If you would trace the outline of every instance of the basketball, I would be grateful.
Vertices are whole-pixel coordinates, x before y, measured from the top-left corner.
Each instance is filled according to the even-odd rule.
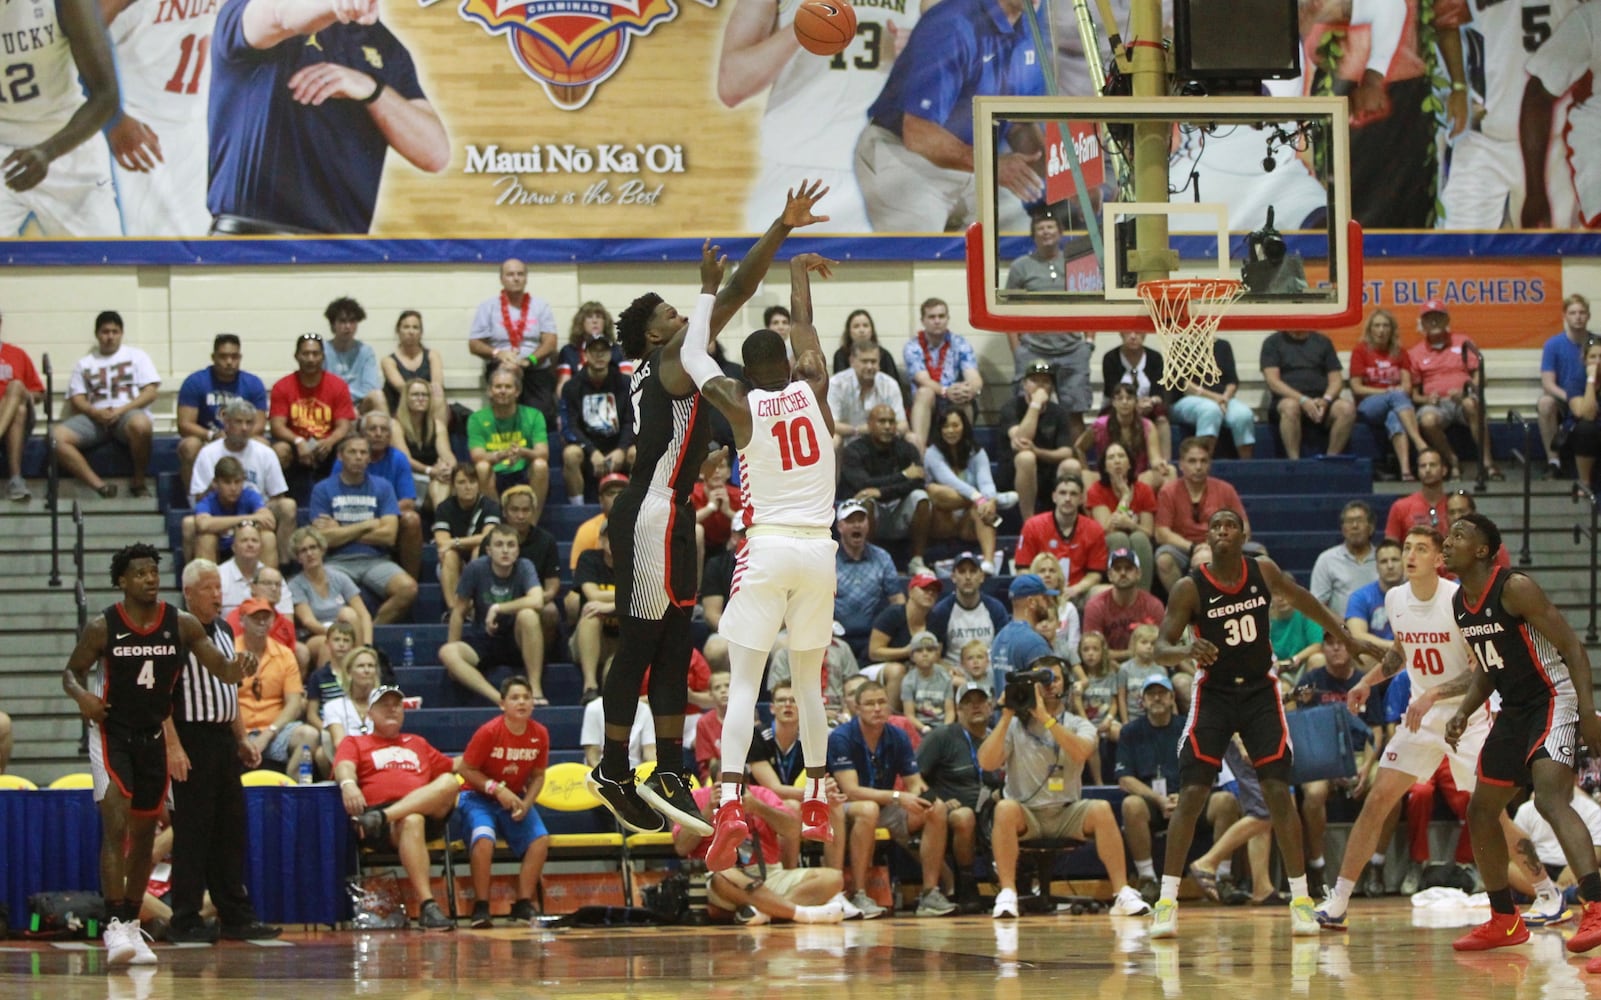
[[[807,0],[797,11],[794,23],[795,34],[802,47],[813,54],[831,56],[843,51],[854,37],[857,22],[853,7],[844,0]]]

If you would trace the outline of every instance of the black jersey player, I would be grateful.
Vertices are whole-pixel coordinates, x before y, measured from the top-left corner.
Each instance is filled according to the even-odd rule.
[[[618,317],[618,338],[628,358],[639,360],[629,387],[636,431],[636,457],[628,486],[615,502],[607,523],[617,578],[616,606],[620,621],[618,650],[604,681],[605,732],[602,759],[590,775],[589,786],[626,827],[648,833],[662,828],[662,815],[708,837],[712,832],[690,795],[683,777],[682,735],[690,651],[690,612],[696,602],[698,570],[694,512],[689,500],[710,436],[709,411],[678,357],[689,319],[653,292],[636,298]],[[820,183],[804,183],[790,194],[784,212],[753,247],[715,298],[709,332],[714,338],[756,291],[780,246],[792,229],[823,221],[811,208],[828,191]],[[628,765],[627,748],[646,668],[650,668],[649,696],[656,730],[659,767],[636,786]]]
[[[256,671],[256,656],[243,650],[229,660],[212,642],[198,619],[160,600],[159,552],[143,543],[124,547],[112,557],[110,576],[124,598],[88,622],[63,673],[63,686],[90,725],[91,768],[102,821],[101,879],[109,920],[104,935],[110,964],[155,960],[139,934],[138,913],[150,872],[156,819],[167,793],[168,765],[163,725],[171,713],[176,683],[192,653],[202,666],[226,682],[236,684]],[[89,670],[98,663],[101,673],[95,690],[90,690]]]
[[[1326,632],[1344,637],[1352,650],[1384,655],[1384,645],[1351,637],[1335,615],[1268,558],[1243,556],[1246,534],[1241,514],[1224,508],[1211,516],[1207,533],[1214,560],[1177,581],[1170,595],[1157,649],[1157,662],[1172,666],[1192,657],[1199,666],[1180,746],[1181,792],[1169,825],[1162,893],[1154,912],[1151,937],[1176,935],[1176,897],[1197,819],[1205,807],[1228,745],[1237,733],[1260,781],[1292,887],[1292,933],[1315,936],[1320,930],[1307,889],[1300,824],[1289,782],[1293,758],[1269,636],[1269,606],[1272,596],[1282,596]],[[1189,642],[1180,641],[1191,624],[1198,634]]]
[[[1501,544],[1500,531],[1489,518],[1472,512],[1453,523],[1443,545],[1445,567],[1459,576],[1461,586],[1453,598],[1453,613],[1479,667],[1456,713],[1447,724],[1446,739],[1454,748],[1473,713],[1495,692],[1502,701],[1480,755],[1477,779],[1467,812],[1474,856],[1491,903],[1491,919],[1454,942],[1455,950],[1481,950],[1520,944],[1530,935],[1513,903],[1507,877],[1508,854],[1499,819],[1515,794],[1532,782],[1536,808],[1553,829],[1576,876],[1583,909],[1579,930],[1566,943],[1570,952],[1583,952],[1601,944],[1601,881],[1587,826],[1571,805],[1579,738],[1594,752],[1601,752],[1601,719],[1595,714],[1589,659],[1582,643],[1537,583],[1528,576],[1493,565]]]

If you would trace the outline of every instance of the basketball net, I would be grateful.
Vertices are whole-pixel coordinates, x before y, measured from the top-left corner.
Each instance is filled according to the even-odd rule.
[[[1163,336],[1164,372],[1158,383],[1166,389],[1182,390],[1192,381],[1204,386],[1220,381],[1222,374],[1215,361],[1214,342],[1216,332],[1229,307],[1245,293],[1243,282],[1227,279],[1170,279],[1140,282],[1136,290],[1146,304],[1157,332]],[[1208,307],[1198,313],[1190,310],[1191,302]]]

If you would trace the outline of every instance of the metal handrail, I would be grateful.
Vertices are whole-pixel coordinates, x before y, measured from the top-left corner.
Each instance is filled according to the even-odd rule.
[[[49,353],[42,355],[42,369],[46,388],[44,406],[46,426],[45,433],[47,460],[46,508],[50,513],[51,556],[50,571],[47,582],[50,587],[59,587],[62,583],[59,567],[59,469],[56,440],[53,433],[54,415],[53,368]]]
[[[1487,469],[1494,463],[1492,443],[1490,439],[1486,391],[1486,375],[1484,354],[1470,341],[1465,341],[1461,349],[1464,367],[1469,367],[1471,357],[1477,360],[1475,375],[1479,429],[1479,438],[1481,454],[1473,492],[1482,494],[1487,492]]]
[[[1522,515],[1523,535],[1518,560],[1519,566],[1529,566],[1533,564],[1531,544],[1532,528],[1531,516],[1532,496],[1532,425],[1516,409],[1507,413],[1507,423],[1522,429],[1522,448],[1514,450],[1513,456],[1523,467]]]
[[[80,638],[86,626],[88,619],[88,599],[84,581],[81,572],[74,585],[74,593],[78,626],[77,633]],[[87,755],[89,747],[89,737],[87,720],[80,718],[80,738],[77,752],[81,755]]]
[[[1572,503],[1587,502],[1590,507],[1590,525],[1587,532],[1580,523],[1573,526],[1574,542],[1576,546],[1587,533],[1590,542],[1589,566],[1589,615],[1585,641],[1590,644],[1595,644],[1601,636],[1598,632],[1597,609],[1598,568],[1597,564],[1598,540],[1601,536],[1601,500],[1587,485],[1575,482],[1572,487]]]
[[[84,513],[79,501],[74,499],[71,511],[71,516],[75,530],[75,537],[73,551],[73,558],[76,580],[81,588],[85,579],[85,534]]]

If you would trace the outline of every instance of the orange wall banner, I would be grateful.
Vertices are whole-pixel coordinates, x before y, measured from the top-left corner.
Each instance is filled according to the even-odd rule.
[[[1466,336],[1482,348],[1538,348],[1562,327],[1562,280],[1560,259],[1485,259],[1433,261],[1415,259],[1377,260],[1369,257],[1364,266],[1364,320],[1377,308],[1387,309],[1397,317],[1405,344],[1415,343],[1422,304],[1438,298],[1450,312],[1453,330]],[[1360,339],[1361,325],[1326,331],[1342,351],[1352,349]]]

